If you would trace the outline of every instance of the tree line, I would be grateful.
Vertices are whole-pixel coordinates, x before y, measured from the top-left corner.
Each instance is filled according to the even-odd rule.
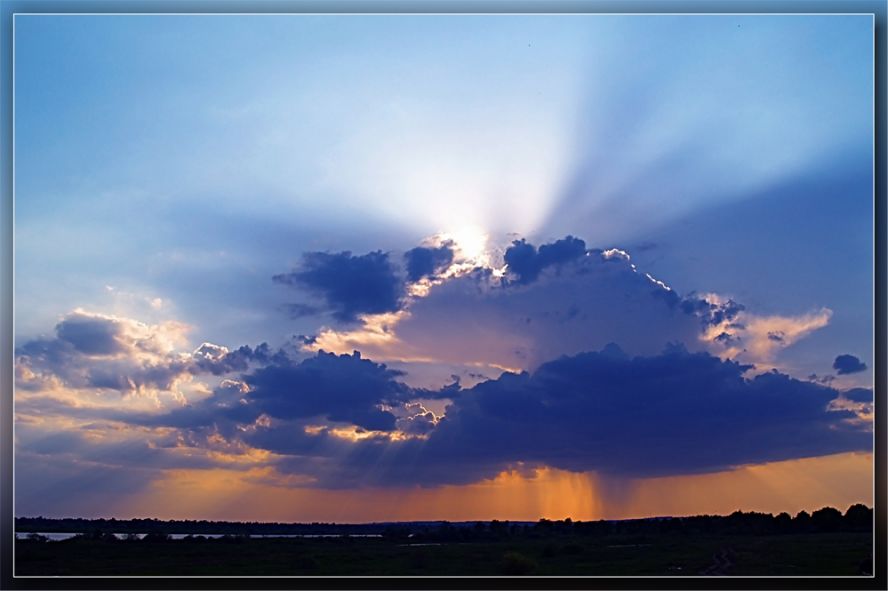
[[[381,534],[385,539],[437,542],[494,539],[516,536],[588,535],[592,536],[665,533],[670,532],[747,534],[760,535],[849,531],[870,531],[873,526],[873,509],[861,504],[854,504],[844,514],[833,507],[825,507],[810,513],[802,511],[793,516],[785,512],[777,514],[737,511],[727,516],[709,515],[618,520],[581,521],[540,519],[536,522],[485,521],[452,523],[446,521],[360,524],[237,522],[193,520],[130,519],[126,520],[69,518],[21,517],[15,519],[16,531],[21,533],[38,532],[79,533],[94,539],[117,540],[112,534],[149,534],[143,539],[150,542],[167,540],[170,534],[220,534],[228,536],[224,541],[240,540],[249,535],[299,534],[306,535],[330,535]]]

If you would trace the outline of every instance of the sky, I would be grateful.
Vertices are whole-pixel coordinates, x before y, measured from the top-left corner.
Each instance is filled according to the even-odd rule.
[[[873,38],[870,16],[484,16],[73,16],[15,16],[15,515],[354,522],[421,519],[601,519],[756,510],[777,513],[872,502]]]

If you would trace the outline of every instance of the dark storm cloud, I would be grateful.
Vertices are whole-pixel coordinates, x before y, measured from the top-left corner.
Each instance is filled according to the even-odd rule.
[[[839,375],[843,375],[861,372],[867,369],[867,367],[860,359],[853,355],[848,354],[844,354],[836,357],[833,364],[833,369],[835,369]]]
[[[354,257],[348,250],[340,253],[313,252],[305,253],[301,267],[291,272],[273,276],[273,281],[284,284],[303,288],[323,298],[335,318],[345,322],[356,320],[358,315],[398,311],[404,292],[404,283],[389,260],[387,253],[377,251]]]
[[[211,433],[282,455],[278,470],[307,476],[319,486],[332,487],[461,484],[492,477],[504,469],[540,466],[636,477],[712,472],[742,465],[870,449],[871,433],[850,421],[854,412],[827,409],[841,392],[819,384],[800,381],[775,371],[747,379],[748,366],[674,346],[655,356],[633,357],[612,344],[597,352],[566,356],[543,364],[533,373],[508,373],[460,391],[457,382],[435,392],[410,388],[398,381],[402,373],[354,355],[323,354],[298,362],[282,359],[241,376],[243,382],[225,379],[208,399],[159,415],[102,409],[65,412],[57,400],[25,401],[22,410],[32,414],[56,413],[128,423],[142,427],[174,427],[190,447],[208,447]],[[345,423],[373,431],[399,430],[423,438],[391,441],[377,434],[356,442],[331,435],[328,427],[307,431],[307,425]],[[64,437],[35,442],[34,453],[80,453]],[[161,463],[168,456],[140,449],[106,449],[107,457],[139,457]],[[452,400],[440,420],[413,401],[438,396]],[[851,401],[868,401],[873,393],[858,388],[843,394]]]
[[[407,269],[407,275],[409,280],[414,282],[428,276],[432,276],[444,269],[452,263],[454,256],[454,252],[452,247],[452,243],[446,243],[438,247],[416,247],[406,252],[404,256]]]
[[[395,415],[380,409],[379,405],[404,398],[410,391],[408,387],[396,380],[403,373],[360,357],[359,352],[352,355],[338,355],[321,352],[316,356],[295,364],[271,365],[244,376],[244,380],[251,388],[249,399],[263,412],[273,417],[287,419],[321,416],[331,421],[346,422],[372,430],[392,430],[395,426]]]
[[[299,456],[300,460],[314,464],[320,459],[344,455],[348,452],[351,446],[350,442],[329,435],[328,431],[323,428],[310,434],[305,429],[309,423],[304,420],[278,420],[272,424],[243,434],[244,441],[254,447],[287,456]]]
[[[518,283],[532,283],[546,267],[559,265],[581,257],[586,253],[585,241],[572,236],[568,236],[552,243],[541,245],[538,250],[535,246],[523,239],[514,241],[504,254],[504,260],[508,267],[509,272],[515,275]]]
[[[545,363],[535,373],[507,374],[463,391],[448,408],[446,416],[434,425],[432,416],[416,415],[411,430],[428,435],[424,440],[393,441],[375,438],[346,445],[349,451],[334,462],[305,463],[294,457],[279,467],[291,471],[309,470],[322,486],[461,484],[495,476],[500,471],[518,466],[547,466],[567,470],[640,477],[712,472],[743,465],[870,449],[872,434],[846,420],[856,416],[850,411],[826,409],[841,394],[835,389],[795,379],[775,371],[747,379],[743,373],[750,367],[677,346],[652,357],[630,357],[613,344],[600,352],[580,354]],[[311,446],[311,437],[300,433],[295,444],[300,454]],[[287,438],[275,431],[276,449],[280,454]],[[260,428],[249,442],[262,445]],[[851,395],[863,399],[865,392]]]
[[[210,397],[164,414],[117,415],[118,420],[148,426],[165,426],[193,429],[212,426],[223,427],[229,432],[236,423],[251,423],[262,415],[274,420],[289,421],[305,419],[346,423],[371,430],[389,431],[395,428],[396,418],[391,412],[379,408],[384,404],[397,404],[414,396],[412,390],[397,380],[403,373],[360,357],[359,353],[342,355],[320,352],[316,356],[297,362],[278,355],[270,364],[241,376],[243,383],[232,380],[223,380]]]
[[[741,464],[810,456],[869,447],[868,434],[841,427],[841,419],[851,416],[841,412],[826,412],[826,406],[839,392],[773,372],[748,379],[742,376],[747,367],[703,353],[691,354],[678,347],[657,356],[628,358],[612,354],[587,353],[546,363],[531,375],[505,375],[495,381],[481,383],[455,402],[439,430],[443,438],[450,433],[471,434],[471,441],[460,441],[460,453],[490,454],[501,461],[532,461],[569,470],[591,470],[639,475],[670,474],[719,470]]]

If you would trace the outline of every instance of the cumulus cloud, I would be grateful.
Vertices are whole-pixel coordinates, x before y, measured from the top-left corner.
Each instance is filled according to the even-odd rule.
[[[193,365],[190,370],[194,373],[209,373],[215,375],[222,375],[234,372],[242,372],[247,370],[251,363],[263,364],[288,362],[289,356],[281,349],[273,352],[271,348],[267,343],[263,343],[255,348],[245,345],[231,351],[226,347],[209,343],[202,343],[191,355]]]
[[[865,371],[867,367],[860,359],[853,355],[848,354],[844,354],[836,357],[833,364],[833,369],[835,369],[839,375],[845,375]]]
[[[232,433],[235,423],[250,424],[262,417],[275,421],[313,419],[317,422],[341,423],[375,431],[395,430],[397,418],[390,408],[414,397],[413,391],[399,380],[404,373],[361,357],[360,353],[341,355],[319,352],[316,356],[296,361],[281,355],[270,359],[268,364],[241,375],[239,380],[224,379],[209,397],[162,414],[117,414],[120,420],[148,426],[168,426],[194,429],[213,426]]]
[[[90,315],[83,313],[74,313],[56,326],[57,335],[60,340],[71,345],[78,352],[89,355],[112,355],[124,351],[124,344],[119,339],[122,335],[123,324],[119,320],[108,317]]]
[[[341,356],[321,352],[316,357],[284,365],[271,365],[244,376],[244,380],[251,388],[249,398],[263,412],[271,416],[286,419],[322,416],[331,421],[346,422],[372,430],[392,430],[395,425],[395,415],[378,407],[383,403],[399,400],[407,391],[407,387],[396,380],[402,373],[360,357],[359,353]]]
[[[508,271],[516,277],[516,281],[520,283],[529,283],[535,280],[543,269],[571,261],[583,256],[586,252],[585,241],[571,236],[548,244],[544,244],[537,248],[523,239],[514,241],[504,254],[504,261],[508,267]]]
[[[407,269],[407,276],[410,281],[416,282],[423,278],[435,275],[449,266],[454,261],[454,252],[452,243],[446,243],[437,247],[417,247],[407,251],[404,256]]]
[[[337,253],[315,252],[304,253],[301,267],[291,272],[272,276],[275,282],[303,288],[321,297],[337,320],[348,322],[356,320],[358,315],[390,312],[398,310],[404,293],[404,283],[389,260],[388,254],[380,251],[371,252],[364,255],[354,256],[348,251]]]
[[[177,353],[176,348],[186,343],[187,326],[177,322],[168,322],[152,325],[125,318],[89,312],[78,309],[63,318],[55,327],[55,338],[40,338],[28,341],[16,350],[17,386],[24,389],[39,389],[53,381],[65,386],[76,388],[102,388],[129,391],[145,386],[169,391],[175,381],[188,373],[188,356]]]
[[[162,355],[170,352],[187,342],[185,335],[189,327],[183,323],[170,321],[152,325],[128,318],[89,312],[78,308],[66,316],[56,325],[55,329],[58,339],[69,344],[78,352],[87,355],[109,355],[133,353],[143,353],[149,355]]]
[[[55,327],[55,338],[40,338],[27,341],[16,349],[16,387],[25,390],[38,391],[53,387],[114,390],[125,394],[152,389],[159,392],[173,391],[178,383],[200,374],[220,375],[246,371],[251,364],[270,363],[287,355],[282,351],[273,352],[265,342],[254,349],[249,346],[242,346],[232,352],[220,345],[205,342],[192,352],[187,352],[186,325],[172,321],[155,324],[147,324],[136,320],[77,309],[63,318]]]
[[[390,315],[383,324],[375,317],[366,318],[361,329],[344,332],[331,329],[322,330],[310,348],[346,352],[357,348],[373,359],[438,361],[481,368],[530,369],[560,355],[598,349],[610,342],[616,342],[627,351],[637,354],[654,354],[670,342],[682,342],[693,348],[702,348],[700,320],[675,304],[678,297],[668,287],[636,271],[628,257],[616,256],[606,251],[591,250],[573,259],[562,254],[542,256],[546,263],[531,282],[505,280],[490,269],[481,269],[451,277],[431,289],[425,297],[413,299],[396,317]],[[574,252],[580,241],[568,238],[553,245],[556,253]]]
[[[360,327],[344,330],[324,326],[305,347],[309,350],[325,350],[344,353],[357,349],[375,359],[393,361],[437,362],[489,369],[532,369],[556,356],[597,349],[613,341],[632,354],[653,354],[669,343],[681,343],[692,350],[708,350],[725,358],[773,368],[779,352],[828,324],[832,313],[827,307],[797,315],[757,315],[730,297],[713,293],[680,295],[663,281],[638,270],[629,253],[618,248],[587,250],[583,240],[571,236],[537,247],[525,240],[515,240],[504,254],[504,268],[475,267],[452,272],[452,268],[420,290],[411,291],[397,312],[362,315]]]

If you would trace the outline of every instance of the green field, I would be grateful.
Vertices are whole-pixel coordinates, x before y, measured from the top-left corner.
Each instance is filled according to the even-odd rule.
[[[186,541],[115,541],[76,539],[58,542],[17,541],[15,549],[15,575],[243,575],[412,576],[435,575],[761,575],[765,576],[834,575],[861,575],[873,553],[871,532],[814,533],[771,535],[744,535],[669,533],[624,536],[548,535],[485,541],[448,542],[437,545],[408,545],[409,541],[381,538],[279,539],[229,539]]]

